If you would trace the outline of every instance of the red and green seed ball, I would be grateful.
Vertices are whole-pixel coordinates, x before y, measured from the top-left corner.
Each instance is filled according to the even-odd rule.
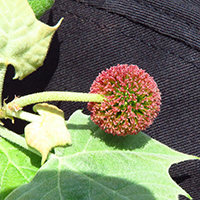
[[[94,102],[88,102],[88,108],[91,112],[91,117],[92,121],[98,125],[101,129],[108,133],[115,135],[124,136],[128,134],[136,134],[141,131],[144,130],[152,124],[154,119],[156,118],[160,110],[161,100],[161,94],[158,88],[156,83],[150,75],[143,70],[138,68],[139,67],[135,65],[119,64],[101,72],[93,83],[90,89],[90,93],[97,93],[102,95],[106,98],[100,103]]]

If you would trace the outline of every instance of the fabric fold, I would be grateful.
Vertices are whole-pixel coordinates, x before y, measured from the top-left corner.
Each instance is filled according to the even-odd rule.
[[[200,13],[200,3],[191,1],[184,1],[166,0],[162,1],[162,3],[158,0],[146,0],[148,1],[140,0],[128,0],[105,0],[101,1],[93,0],[78,0],[78,2],[82,2],[100,9],[104,9],[108,11],[125,17],[134,22],[142,24],[162,34],[166,35],[175,39],[180,40],[190,46],[199,50],[200,48],[200,22],[200,15],[196,13]]]

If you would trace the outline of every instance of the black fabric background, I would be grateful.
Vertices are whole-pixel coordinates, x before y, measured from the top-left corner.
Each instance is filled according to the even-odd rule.
[[[9,67],[5,82],[3,97],[13,99],[15,94],[19,96],[34,92],[58,90],[67,91],[88,92],[91,84],[100,71],[118,64],[135,64],[147,71],[150,75],[154,77],[162,94],[162,102],[161,111],[154,123],[145,133],[174,149],[184,153],[200,156],[200,66],[200,0],[127,0],[82,0],[78,1],[72,0],[57,0],[51,10],[45,13],[41,20],[50,25],[55,25],[61,17],[64,17],[64,21],[56,33],[51,44],[48,55],[43,66],[22,81],[15,80],[11,80],[14,75],[14,71],[13,67]],[[174,165],[169,169],[171,177],[196,200],[200,200],[200,161],[188,161]],[[53,103],[65,111],[66,120],[76,109],[83,109],[84,113],[89,114],[87,110],[86,103],[62,102]],[[10,122],[6,121],[6,126],[22,134],[25,123],[21,124],[17,119],[14,127]],[[188,198],[180,197],[183,200]]]

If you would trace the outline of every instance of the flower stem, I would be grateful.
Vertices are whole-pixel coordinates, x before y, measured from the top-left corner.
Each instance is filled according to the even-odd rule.
[[[52,91],[54,92],[49,91],[48,92],[44,92],[36,93],[20,97],[13,100],[13,103],[16,104],[21,107],[24,107],[28,105],[42,102],[53,101],[70,101],[89,102],[102,102],[104,98],[102,95],[98,94],[85,93],[71,92],[62,92]]]

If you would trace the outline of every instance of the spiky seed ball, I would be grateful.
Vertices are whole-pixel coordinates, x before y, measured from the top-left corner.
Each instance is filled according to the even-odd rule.
[[[160,93],[156,83],[150,75],[143,70],[138,68],[139,67],[135,65],[119,64],[118,65],[110,68],[105,71],[102,71],[93,83],[90,89],[90,93],[96,93],[104,95],[104,99],[101,103],[91,102],[88,103],[88,108],[91,112],[91,117],[92,121],[96,123],[100,128],[106,132],[111,134],[116,135],[124,136],[128,134],[136,134],[140,131],[144,130],[152,124],[154,119],[158,114],[160,110],[161,100],[161,93]]]

